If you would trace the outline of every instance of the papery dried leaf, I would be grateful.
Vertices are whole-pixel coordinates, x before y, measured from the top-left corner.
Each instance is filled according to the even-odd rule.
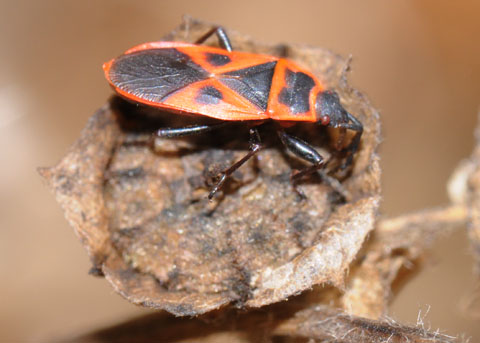
[[[184,140],[157,140],[155,150],[139,141],[145,141],[155,128],[173,125],[184,126],[197,120],[158,112],[128,104],[116,98],[94,116],[76,144],[58,166],[40,171],[55,191],[69,221],[75,228],[94,260],[96,270],[102,272],[117,291],[133,303],[166,310],[177,315],[197,315],[233,302],[240,306],[256,307],[280,301],[320,283],[342,286],[346,271],[373,227],[379,201],[380,173],[376,151],[379,140],[378,114],[361,94],[347,86],[345,79],[346,61],[326,50],[302,46],[273,46],[255,43],[250,39],[229,30],[234,49],[280,55],[293,59],[321,77],[325,84],[338,91],[346,108],[361,120],[366,129],[350,175],[342,176],[347,202],[339,201],[339,195],[319,176],[299,185],[307,197],[307,201],[300,201],[289,183],[290,171],[304,165],[285,153],[272,131],[265,127],[261,133],[266,146],[260,153],[258,159],[243,166],[224,187],[224,195],[210,202],[206,199],[209,176],[246,154],[248,131],[242,126]],[[184,23],[165,39],[193,41],[212,26],[186,17]],[[324,147],[323,152],[328,155],[327,131],[312,130],[312,125],[298,125],[298,134],[315,145]]]

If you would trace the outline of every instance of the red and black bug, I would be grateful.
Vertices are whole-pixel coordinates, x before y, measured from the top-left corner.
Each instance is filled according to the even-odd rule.
[[[299,179],[320,169],[325,165],[324,158],[308,143],[286,132],[285,128],[299,122],[308,122],[340,129],[343,136],[348,129],[355,133],[344,151],[348,154],[343,169],[350,164],[358,148],[363,129],[361,122],[343,108],[336,92],[326,89],[313,74],[289,60],[273,56],[233,51],[229,38],[221,27],[214,27],[193,44],[181,42],[153,42],[140,45],[126,51],[123,55],[104,64],[103,68],[107,79],[117,93],[128,100],[173,112],[195,114],[220,119],[220,123],[176,128],[164,128],[157,131],[156,136],[167,138],[186,136],[221,128],[229,123],[243,121],[250,126],[250,152],[223,172],[209,194],[210,200],[230,175],[260,150],[262,146],[258,126],[268,121],[274,122],[278,136],[287,149],[297,156],[312,164],[291,176],[294,185]],[[213,34],[217,35],[221,48],[200,45]]]

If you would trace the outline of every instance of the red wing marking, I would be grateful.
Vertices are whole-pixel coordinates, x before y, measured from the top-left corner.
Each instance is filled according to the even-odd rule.
[[[212,74],[221,74],[238,70],[278,60],[278,58],[273,56],[242,52],[229,52],[223,49],[205,46],[190,45],[186,46],[178,47],[178,50],[188,55],[193,61]]]
[[[314,122],[316,121],[315,106],[316,95],[321,88],[321,86],[314,75],[306,71],[290,61],[281,58],[277,63],[271,87],[267,111],[268,116],[272,119],[280,121],[299,121]],[[289,86],[286,81],[287,77],[287,69],[291,72],[295,73],[300,72],[306,75],[308,79],[312,80],[313,84],[312,88],[304,92],[310,92],[304,96],[308,98],[306,100],[309,105],[309,109],[304,112],[293,112],[292,110],[297,103],[293,102],[291,106],[281,101],[281,95]],[[295,94],[303,90],[299,89],[291,91],[294,96]]]
[[[236,120],[240,121],[247,120],[263,120],[268,119],[264,112],[260,111],[255,105],[217,80],[212,79],[197,82],[187,86],[168,97],[160,106],[186,112],[199,114],[223,120]]]

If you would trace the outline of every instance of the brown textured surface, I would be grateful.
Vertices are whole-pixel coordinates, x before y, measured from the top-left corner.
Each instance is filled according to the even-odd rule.
[[[386,308],[391,296],[391,284],[395,281],[396,285],[415,270],[414,266],[426,248],[435,240],[450,233],[455,228],[465,224],[467,212],[463,206],[454,205],[450,207],[429,210],[380,221],[373,237],[360,255],[359,261],[351,267],[343,294],[332,288],[316,289],[296,297],[289,301],[263,307],[262,309],[239,312],[230,309],[215,311],[201,317],[187,320],[168,316],[162,313],[142,317],[84,335],[68,339],[75,342],[127,342],[133,340],[140,342],[162,341],[177,342],[273,342],[281,338],[283,342],[302,342],[310,340],[322,342],[416,342],[420,343],[435,342],[465,342],[460,338],[443,334],[437,331],[429,331],[420,315],[417,319],[416,325],[406,325],[385,317]],[[402,268],[409,269],[409,274],[405,270],[399,273]],[[334,308],[335,303],[344,309]]]
[[[307,197],[306,201],[300,201],[288,182],[291,169],[302,165],[280,149],[268,127],[261,132],[266,138],[267,147],[257,160],[241,168],[225,187],[224,195],[209,202],[206,197],[205,179],[209,169],[230,164],[246,153],[241,126],[185,141],[157,141],[154,149],[137,142],[148,139],[145,130],[167,125],[179,120],[178,116],[153,112],[148,109],[134,107],[116,98],[94,116],[76,144],[57,167],[41,170],[54,189],[70,223],[74,226],[91,256],[96,270],[101,270],[116,290],[132,302],[146,306],[165,309],[177,315],[192,315],[206,312],[227,303],[236,302],[238,306],[256,307],[283,300],[317,284],[328,283],[342,287],[346,270],[372,228],[379,201],[379,175],[378,158],[375,152],[379,141],[379,116],[362,95],[348,87],[345,78],[346,61],[326,50],[297,46],[279,47],[260,45],[234,32],[229,33],[236,49],[274,54],[279,52],[305,66],[321,77],[328,87],[338,89],[346,108],[363,122],[365,131],[352,173],[342,182],[349,196],[346,203],[340,202],[334,192],[317,178],[303,183],[301,187]],[[193,41],[212,26],[187,18],[185,22],[166,39]],[[328,147],[326,131],[319,135],[309,124],[297,130],[300,137]],[[180,118],[181,126],[192,119]]]

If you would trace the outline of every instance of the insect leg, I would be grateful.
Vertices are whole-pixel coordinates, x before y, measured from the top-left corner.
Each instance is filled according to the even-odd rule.
[[[218,26],[219,27],[214,27],[194,42],[196,44],[200,44],[204,42],[211,36],[214,34],[216,34],[220,45],[222,48],[230,52],[232,51],[232,46],[229,38],[225,31],[222,27]]]
[[[341,128],[348,129],[356,132],[349,145],[345,150],[349,154],[346,160],[340,167],[342,170],[348,167],[352,163],[354,155],[358,148],[363,131],[363,125],[359,120],[349,113],[347,113],[349,122],[345,123],[340,123],[339,126]]]
[[[257,128],[250,128],[250,143],[249,152],[244,157],[222,172],[219,181],[215,185],[207,197],[211,200],[215,194],[223,185],[227,178],[245,163],[252,157],[262,148],[260,136]]]
[[[163,128],[156,131],[154,138],[170,138],[183,137],[207,132],[227,126],[231,122],[223,122],[218,124],[202,125],[191,126],[178,128]]]
[[[294,189],[302,198],[305,198],[304,194],[299,190],[297,189],[296,184],[301,178],[307,175],[311,174],[315,172],[324,166],[324,160],[322,156],[317,152],[315,148],[306,142],[297,138],[293,136],[289,135],[282,130],[278,130],[277,132],[281,140],[285,147],[298,157],[313,164],[307,167],[292,175],[291,178]]]

